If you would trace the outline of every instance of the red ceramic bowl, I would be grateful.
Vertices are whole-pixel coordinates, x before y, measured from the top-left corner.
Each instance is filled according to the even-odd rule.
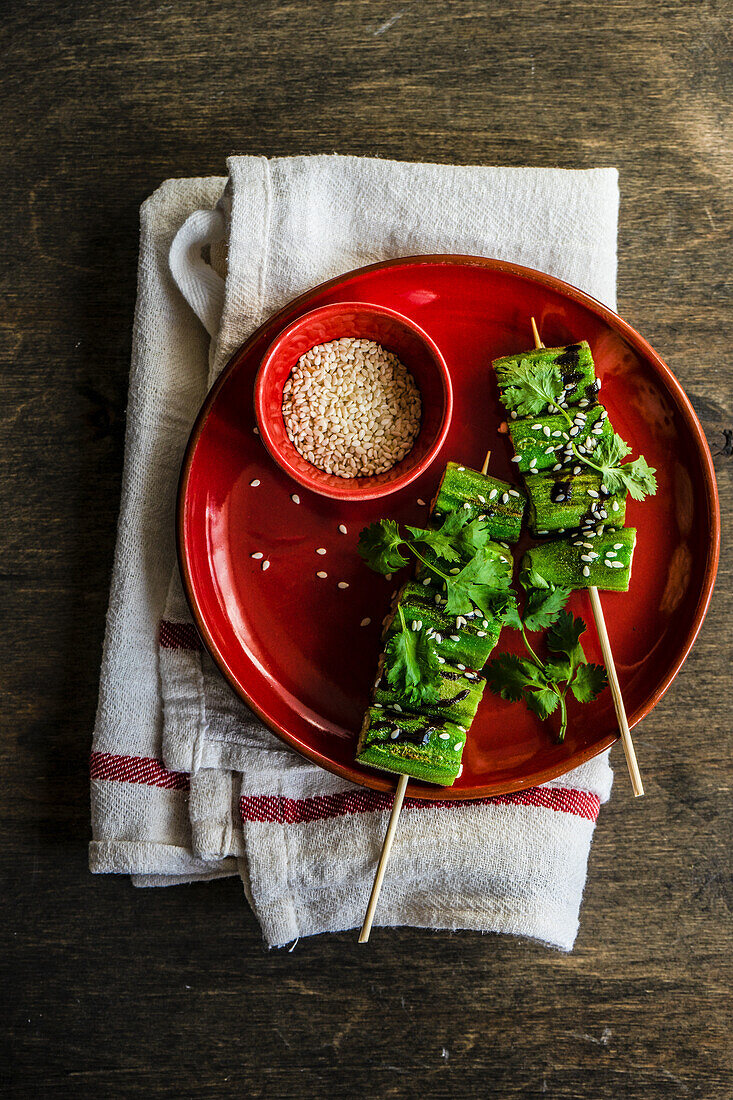
[[[281,468],[304,487],[324,496],[342,500],[363,501],[378,498],[402,489],[424,473],[441,448],[449,428],[453,405],[451,381],[443,356],[431,338],[413,322],[388,308],[357,302],[330,304],[305,314],[283,330],[264,355],[256,378],[254,394],[255,412],[261,437],[268,451]],[[403,460],[384,473],[368,477],[342,478],[322,471],[304,459],[289,440],[282,415],[283,387],[299,357],[316,345],[346,337],[374,340],[395,354],[413,376],[419,388],[422,402],[422,423],[413,447]]]

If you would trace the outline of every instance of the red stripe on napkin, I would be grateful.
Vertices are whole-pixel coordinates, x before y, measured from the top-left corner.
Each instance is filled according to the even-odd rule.
[[[170,771],[166,770],[160,761],[152,758],[119,755],[101,752],[92,752],[90,760],[90,774],[92,779],[126,782],[158,787],[167,789],[188,791],[190,786],[190,778],[188,773]]]
[[[244,796],[240,799],[240,810],[243,820],[249,821],[291,824],[315,821],[350,814],[391,809],[393,796],[369,790],[360,790],[303,799],[294,799],[270,795]],[[470,805],[499,805],[532,806],[575,815],[595,822],[600,808],[600,799],[590,792],[566,788],[531,788],[512,794],[471,800]],[[454,809],[463,806],[464,802],[405,798],[404,808],[417,809],[435,808]]]
[[[162,648],[202,651],[202,644],[200,638],[193,624],[176,622],[168,620],[161,620],[159,627],[159,643]]]

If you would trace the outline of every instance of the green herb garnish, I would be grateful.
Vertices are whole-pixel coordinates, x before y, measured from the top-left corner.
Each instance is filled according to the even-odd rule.
[[[491,691],[505,699],[516,702],[521,701],[543,721],[560,707],[560,726],[557,736],[558,742],[563,742],[567,727],[566,693],[569,689],[579,702],[591,702],[607,684],[605,669],[600,666],[588,663],[579,638],[585,630],[585,623],[563,609],[571,591],[551,586],[540,588],[527,586],[523,616],[516,608],[507,615],[507,625],[520,631],[529,657],[520,657],[513,654],[502,654],[491,661],[484,672]],[[533,632],[547,628],[545,642],[550,655],[546,661],[541,659],[527,637],[527,632]]]
[[[434,702],[439,698],[440,680],[440,665],[435,646],[424,630],[413,631],[406,622],[402,608],[398,606],[400,630],[389,638],[386,647],[387,654],[390,659],[387,664],[387,678],[391,687],[417,706]]]
[[[556,365],[548,364],[533,365],[530,361],[521,360],[518,366],[497,367],[497,378],[502,390],[502,398],[506,407],[523,417],[537,415],[547,410],[561,414],[572,428],[573,418],[559,403],[564,388],[560,370]],[[649,466],[642,456],[622,466],[621,462],[632,450],[618,434],[612,436],[585,440],[583,451],[579,450],[573,439],[569,440],[578,462],[587,466],[601,475],[603,486],[612,494],[625,488],[636,501],[656,493],[657,485],[654,469]],[[591,450],[593,457],[589,457],[585,450]]]
[[[447,614],[462,615],[476,607],[488,615],[504,614],[513,603],[506,567],[508,559],[506,550],[491,541],[487,526],[482,520],[471,520],[457,513],[451,513],[437,530],[407,527],[408,535],[402,535],[397,524],[390,520],[380,520],[361,531],[358,546],[359,553],[369,567],[383,574],[390,574],[408,563],[406,553],[412,554],[445,588]],[[462,568],[450,567],[454,562],[463,562]]]

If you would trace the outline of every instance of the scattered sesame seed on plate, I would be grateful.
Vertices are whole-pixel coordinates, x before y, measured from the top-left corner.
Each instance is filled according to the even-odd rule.
[[[259,429],[255,426],[253,429],[253,434],[258,435],[259,435]]]
[[[316,549],[316,553],[320,555],[325,555],[327,552],[326,548],[321,547]]]
[[[261,560],[264,556],[265,555],[261,552],[256,552],[251,554],[251,558],[255,560]]]
[[[250,482],[250,486],[252,487],[256,487],[260,485],[260,481],[259,479],[255,479]]]
[[[338,528],[339,532],[343,534],[347,534],[347,527],[343,524],[339,524]]]
[[[420,506],[425,506],[426,502],[421,498],[417,498],[417,504]]]
[[[366,627],[370,625],[371,623],[371,618],[369,617],[365,617],[367,618],[362,619],[360,623],[361,628],[362,627]]]
[[[349,587],[349,583],[344,581],[339,581],[337,587],[340,589],[346,589]]]
[[[293,493],[292,495],[291,493],[291,499],[294,503],[299,504],[300,504],[300,499],[297,493]]]
[[[261,566],[262,571],[266,571],[270,566],[270,564],[269,560],[263,560]]]
[[[326,571],[320,571],[316,573],[317,578],[326,579],[328,575]]]

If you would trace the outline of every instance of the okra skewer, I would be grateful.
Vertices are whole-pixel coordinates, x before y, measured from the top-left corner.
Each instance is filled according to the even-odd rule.
[[[365,916],[358,940],[359,944],[368,942],[389,856],[396,832],[409,778],[408,774],[402,773],[398,781],[389,821],[372,888]],[[486,476],[491,452],[488,450],[480,473]],[[447,721],[440,733],[450,734]],[[445,474],[435,499],[437,500],[445,479]],[[458,749],[463,749],[458,737],[455,743]],[[364,723],[371,722],[371,716],[368,715]],[[380,675],[375,689],[379,691]],[[433,510],[436,504],[433,500]],[[423,588],[429,587],[423,584]],[[416,731],[419,737],[420,731]]]
[[[607,672],[616,714],[621,734],[621,738],[632,786],[635,797],[643,796],[644,790],[629,726],[604,616],[598,588],[595,584],[588,588],[595,623]],[[539,335],[534,318],[531,318],[532,326],[536,346],[538,350],[544,347]]]

